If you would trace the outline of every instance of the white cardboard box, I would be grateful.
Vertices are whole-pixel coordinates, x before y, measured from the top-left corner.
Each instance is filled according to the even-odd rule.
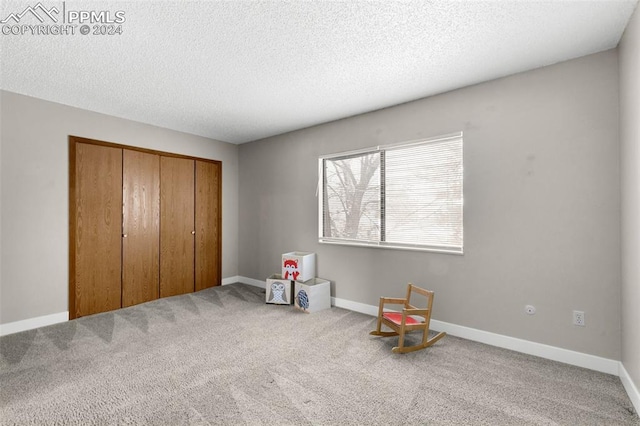
[[[284,279],[289,279],[295,281],[299,281],[304,282],[309,280],[315,278],[316,254],[307,252],[292,252],[288,253],[282,254],[282,275]]]
[[[279,304],[288,305],[292,304],[292,281],[282,279],[282,275],[278,274],[272,274],[266,281],[265,302],[271,304]]]
[[[319,278],[313,278],[313,279],[303,282],[296,281],[294,285],[294,303],[297,309],[310,313],[316,312],[320,310],[331,308],[330,281]]]

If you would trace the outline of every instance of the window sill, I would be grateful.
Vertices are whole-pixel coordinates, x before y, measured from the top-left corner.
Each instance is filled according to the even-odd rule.
[[[414,246],[406,245],[389,244],[375,243],[367,243],[350,241],[340,240],[330,240],[321,238],[317,241],[321,244],[334,245],[360,247],[369,248],[414,251],[435,253],[457,255],[464,255],[464,250],[462,249],[439,248],[435,247]]]

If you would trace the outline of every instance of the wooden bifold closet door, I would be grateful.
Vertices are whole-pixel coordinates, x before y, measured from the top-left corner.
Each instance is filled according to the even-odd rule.
[[[193,158],[70,136],[69,235],[69,307],[70,319],[129,306],[165,297],[187,293],[221,284],[221,162]]]
[[[121,308],[121,262],[122,190],[122,149],[88,144],[77,144],[71,155],[76,167],[71,170],[70,189],[73,196],[70,200],[70,217],[73,221],[70,227],[70,241],[72,245],[70,252],[70,267],[74,274],[70,273],[70,300],[69,313],[72,318]]]
[[[159,295],[160,186],[160,159],[158,155],[124,149],[123,154],[123,180],[122,195],[123,201],[122,268],[122,306],[125,307],[157,299]]]
[[[194,182],[194,161],[181,158],[161,157],[161,215],[160,254],[161,263],[160,272],[160,297],[167,297],[186,293],[194,291],[194,237],[195,233],[194,222],[195,203]]]
[[[221,280],[221,257],[219,253],[221,231],[219,227],[220,223],[221,196],[220,192],[221,170],[219,163],[196,161],[196,181],[195,244],[196,248],[195,269],[195,290],[197,291],[217,285]]]

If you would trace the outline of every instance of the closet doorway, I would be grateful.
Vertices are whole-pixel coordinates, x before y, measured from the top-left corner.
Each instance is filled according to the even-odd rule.
[[[69,135],[69,219],[70,223],[69,248],[69,316],[75,318],[129,306],[159,298],[192,292],[221,284],[221,162],[88,139]]]

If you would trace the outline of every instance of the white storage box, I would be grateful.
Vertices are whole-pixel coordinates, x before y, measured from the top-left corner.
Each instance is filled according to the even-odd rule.
[[[272,274],[266,281],[266,303],[288,305],[292,304],[292,281],[282,279],[282,275],[278,274]]]
[[[303,282],[296,281],[294,285],[294,303],[297,308],[308,313],[312,313],[321,310],[331,308],[330,281],[319,278],[313,278],[313,279]]]
[[[289,280],[305,282],[315,277],[316,255],[315,253],[301,252],[291,252],[289,253],[282,254],[282,277]]]

